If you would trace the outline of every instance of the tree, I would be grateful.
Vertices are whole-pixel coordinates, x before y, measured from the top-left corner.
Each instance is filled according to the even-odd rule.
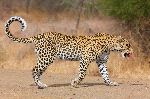
[[[144,54],[145,52],[147,57],[149,53],[150,55],[150,43],[149,45],[150,37],[150,5],[150,0],[97,0],[100,9],[101,7],[107,14],[115,17],[120,19],[124,21],[133,32],[132,36],[133,35],[140,43],[140,46],[142,46],[144,52]],[[149,30],[149,32],[145,32],[148,30]]]
[[[84,0],[79,0],[78,9],[78,13],[76,26],[76,30],[78,30],[79,25],[80,21],[80,18],[83,6],[84,2]]]
[[[29,12],[29,8],[31,4],[31,1],[33,0],[26,0],[26,11],[27,15]]]

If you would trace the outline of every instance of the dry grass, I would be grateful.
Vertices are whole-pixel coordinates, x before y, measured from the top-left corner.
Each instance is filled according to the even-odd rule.
[[[50,31],[62,32],[62,33],[70,35],[92,35],[97,32],[105,32],[114,34],[118,35],[122,34],[123,30],[122,28],[117,21],[111,18],[107,17],[103,17],[100,19],[95,18],[91,19],[86,19],[82,18],[79,30],[78,30],[76,34],[75,30],[76,20],[70,16],[68,16],[64,14],[58,15],[55,17],[56,15],[52,16],[43,15],[41,18],[37,12],[33,12],[33,14],[28,15],[24,13],[17,13],[13,14],[16,15],[23,16],[27,21],[28,27],[26,31],[22,33],[20,33],[18,24],[16,23],[15,23],[11,26],[11,30],[14,35],[20,37],[27,37],[35,35],[39,33]],[[20,44],[12,42],[9,38],[7,38],[3,31],[4,23],[8,17],[6,16],[7,17],[3,17],[3,19],[0,23],[0,68],[3,69],[10,69],[27,70],[31,70],[36,63],[36,57],[34,53],[34,49],[33,44]],[[122,59],[119,53],[111,53],[109,62],[107,63],[109,70],[111,76],[121,78],[132,77],[139,78],[146,77],[150,78],[149,74],[150,68],[150,64],[139,56],[143,55],[137,47],[137,43],[135,43],[132,38],[130,41],[131,41],[135,50],[135,59],[133,60],[128,60]],[[78,72],[79,62],[73,62],[61,60],[57,60],[48,68],[48,72],[55,73],[64,73],[68,74],[72,73],[74,74]],[[98,70],[96,63],[91,63],[88,70],[88,74],[93,75],[99,75]]]

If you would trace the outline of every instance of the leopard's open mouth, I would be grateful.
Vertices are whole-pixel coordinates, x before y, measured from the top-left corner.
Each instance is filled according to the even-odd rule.
[[[131,56],[132,53],[131,53],[127,51],[121,53],[123,58],[127,58]]]
[[[131,53],[124,53],[124,56],[125,58],[130,57]]]

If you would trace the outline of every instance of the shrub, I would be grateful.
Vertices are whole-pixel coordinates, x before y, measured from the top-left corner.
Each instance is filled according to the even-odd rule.
[[[104,11],[108,14],[112,16],[114,16],[126,21],[127,22],[135,22],[133,23],[140,21],[142,17],[143,18],[149,18],[150,16],[150,1],[148,0],[97,0],[99,5],[99,8],[103,8]]]
[[[107,13],[107,14],[115,17],[120,18],[120,19],[125,21],[133,32],[133,35],[135,39],[137,39],[140,44],[139,46],[143,49],[143,51],[146,55],[148,57],[150,53],[150,47],[149,43],[150,39],[149,32],[150,34],[150,0],[97,0],[97,5],[99,9],[103,9],[103,11]]]

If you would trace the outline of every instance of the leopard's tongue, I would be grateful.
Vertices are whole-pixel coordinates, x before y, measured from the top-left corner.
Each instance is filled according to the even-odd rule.
[[[131,53],[128,55],[128,59],[133,60],[135,60],[134,54],[132,53]]]
[[[129,52],[128,57],[132,57],[132,53],[130,53]]]

